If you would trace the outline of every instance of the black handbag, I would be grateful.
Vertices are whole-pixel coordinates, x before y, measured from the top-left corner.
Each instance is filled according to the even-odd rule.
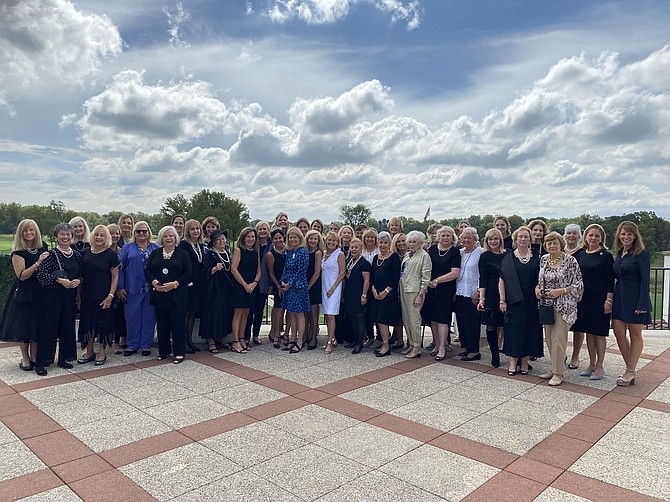
[[[545,325],[553,325],[555,322],[555,312],[552,304],[543,304],[541,300],[538,306],[539,316],[539,320],[540,324]]]
[[[33,296],[33,292],[29,285],[25,285],[21,281],[16,288],[13,296],[14,300],[18,303],[24,304],[33,302],[34,297]]]

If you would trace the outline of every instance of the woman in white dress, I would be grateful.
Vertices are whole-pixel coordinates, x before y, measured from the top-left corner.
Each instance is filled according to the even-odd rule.
[[[328,334],[328,339],[325,349],[325,353],[331,353],[335,340],[335,335],[336,317],[339,313],[340,307],[342,288],[342,284],[345,274],[345,258],[344,254],[339,247],[339,238],[337,233],[330,231],[327,235],[325,241],[326,248],[323,254],[321,267],[322,309],[326,322]]]

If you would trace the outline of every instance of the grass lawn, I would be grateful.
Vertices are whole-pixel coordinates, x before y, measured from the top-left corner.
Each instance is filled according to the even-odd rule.
[[[0,234],[0,254],[11,254],[11,247],[13,242],[13,238],[14,238],[13,234]]]

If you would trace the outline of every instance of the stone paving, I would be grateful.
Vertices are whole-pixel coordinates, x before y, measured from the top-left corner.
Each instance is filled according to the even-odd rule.
[[[554,389],[536,376],[548,368],[548,359],[537,360],[530,375],[508,377],[505,356],[499,369],[491,368],[486,347],[480,362],[462,362],[454,357],[438,363],[426,351],[419,359],[405,360],[400,354],[376,359],[369,348],[358,356],[339,346],[328,356],[320,349],[292,354],[272,348],[266,337],[247,354],[199,352],[179,366],[150,357],[109,355],[106,366],[77,365],[70,371],[51,366],[47,378],[19,370],[19,349],[13,344],[0,344],[0,500],[59,501],[123,501],[162,500],[193,501],[487,501],[670,500],[670,332],[648,331],[635,385],[627,388],[616,387],[615,378],[625,370],[613,336],[609,336],[605,379],[595,382],[579,376],[579,370],[566,370],[565,383]],[[580,367],[587,366],[585,346]]]

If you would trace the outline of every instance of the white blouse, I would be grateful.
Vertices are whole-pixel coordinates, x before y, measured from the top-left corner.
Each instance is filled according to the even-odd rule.
[[[478,265],[480,257],[483,252],[483,248],[478,246],[468,254],[463,247],[460,251],[461,255],[461,262],[460,273],[457,282],[456,295],[459,296],[472,297],[479,287],[479,269]]]

